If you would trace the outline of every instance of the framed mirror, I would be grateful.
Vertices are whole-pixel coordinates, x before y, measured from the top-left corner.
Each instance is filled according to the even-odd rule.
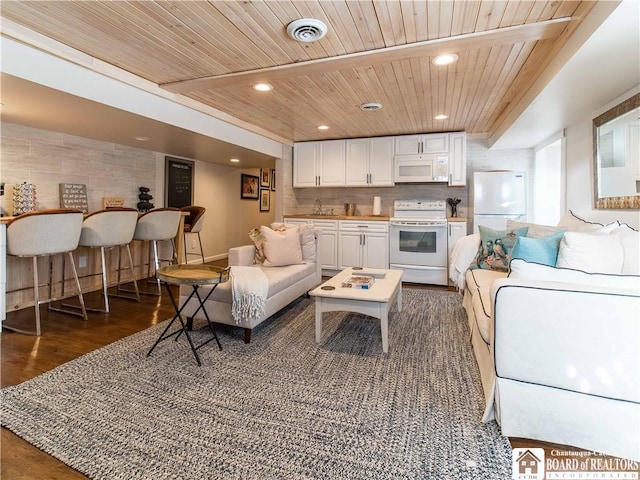
[[[636,94],[593,120],[594,174],[594,209],[640,209],[640,94]]]

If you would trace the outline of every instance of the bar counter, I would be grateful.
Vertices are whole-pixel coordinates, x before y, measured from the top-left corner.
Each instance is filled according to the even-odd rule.
[[[3,313],[34,306],[32,263],[31,258],[23,258],[6,255],[3,245],[1,253],[6,268],[6,295],[1,295],[7,303],[0,302]],[[79,247],[73,253],[81,284],[83,293],[101,289],[101,269],[100,250],[84,247]],[[49,298],[50,286],[52,298],[61,294],[62,286],[62,254],[38,258],[38,266],[42,280],[46,285],[41,284],[41,299]],[[132,241],[131,248],[136,279],[142,279],[146,277],[149,254],[149,247],[148,242]],[[178,263],[184,263],[184,222],[187,212],[183,212],[180,218],[179,226],[174,240],[177,252]],[[117,249],[113,248],[108,254],[110,280],[115,279],[118,259]],[[3,230],[17,217],[13,216],[0,217],[0,224]],[[67,265],[65,280],[67,284],[66,292],[70,289],[72,277]],[[122,273],[123,279],[128,279],[128,270],[123,268]],[[123,254],[123,264],[127,265],[126,255]],[[45,274],[49,270],[50,276]],[[51,285],[48,284],[51,277]]]

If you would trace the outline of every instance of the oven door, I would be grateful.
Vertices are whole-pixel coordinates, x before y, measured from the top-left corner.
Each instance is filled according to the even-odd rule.
[[[433,267],[447,267],[447,222],[422,222],[415,221],[390,221],[390,263],[397,264],[426,266]]]

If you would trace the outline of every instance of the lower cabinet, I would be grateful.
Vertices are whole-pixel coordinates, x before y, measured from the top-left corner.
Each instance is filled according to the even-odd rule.
[[[320,253],[322,270],[338,270],[338,220],[299,219],[285,218],[284,221],[291,224],[310,224],[321,230],[321,249]]]
[[[467,221],[454,221],[456,222],[448,221],[448,256],[452,252],[456,242],[461,238],[467,235]]]
[[[368,221],[292,218],[285,218],[284,222],[292,224],[310,224],[321,230],[321,261],[322,269],[328,274],[349,267],[363,267],[389,269],[389,224],[385,221]]]
[[[461,238],[467,235],[467,223],[464,221],[454,221],[456,222],[448,221],[448,250],[448,254],[447,258],[450,259],[453,250],[456,242]]]
[[[374,222],[340,221],[339,230],[339,264],[337,268],[342,269],[349,267],[363,267],[389,269],[389,243],[388,222]]]

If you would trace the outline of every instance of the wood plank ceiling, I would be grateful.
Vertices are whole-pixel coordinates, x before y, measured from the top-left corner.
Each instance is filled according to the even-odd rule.
[[[461,131],[490,135],[502,126],[524,94],[595,4],[588,1],[469,1],[273,0],[259,1],[3,1],[1,16],[172,91],[177,92],[292,141],[389,135],[444,131]],[[301,43],[287,37],[286,26],[298,18],[317,18],[329,26],[327,36],[313,43]],[[458,54],[459,60],[450,66],[434,66],[431,61],[435,55],[446,52]],[[256,92],[251,86],[258,80],[269,82],[275,88],[269,92]],[[383,109],[365,112],[358,107],[365,102],[382,102]],[[439,113],[449,117],[444,120],[433,120]],[[318,125],[330,126],[326,131],[317,130]]]

